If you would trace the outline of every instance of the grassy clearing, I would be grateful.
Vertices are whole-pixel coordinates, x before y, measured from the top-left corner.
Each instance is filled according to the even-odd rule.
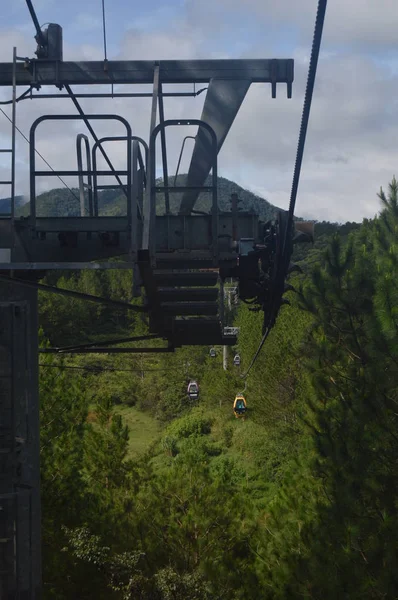
[[[141,411],[135,407],[119,406],[114,411],[122,416],[124,421],[129,427],[129,449],[127,458],[132,459],[138,455],[142,455],[148,448],[153,441],[159,436],[161,429],[160,423],[154,418],[147,413]]]

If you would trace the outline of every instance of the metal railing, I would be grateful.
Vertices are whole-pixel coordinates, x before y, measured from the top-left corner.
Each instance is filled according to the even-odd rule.
[[[157,125],[151,133],[149,147],[148,182],[144,207],[144,219],[143,248],[149,251],[152,264],[154,264],[156,248],[156,194],[160,192],[175,192],[194,191],[210,192],[212,196],[211,221],[212,241],[211,247],[213,259],[216,259],[218,255],[218,210],[217,187],[217,154],[218,152],[216,135],[214,131],[206,122],[196,119],[176,119],[174,120],[167,120]],[[206,129],[210,136],[211,140],[211,146],[212,184],[208,186],[170,186],[166,184],[162,186],[156,185],[156,139],[158,134],[162,132],[165,128],[171,126],[196,126]]]
[[[79,115],[44,115],[35,120],[30,130],[30,214],[32,231],[36,230],[36,177],[46,177],[61,176],[65,177],[74,176],[79,178],[79,183],[85,175],[89,177],[98,176],[125,176],[127,179],[125,189],[127,197],[127,206],[131,211],[132,199],[132,149],[130,141],[132,137],[131,127],[127,120],[120,116],[111,114],[97,114],[95,115],[85,115],[84,119],[89,120],[115,120],[121,122],[126,128],[126,138],[127,161],[126,169],[122,170],[100,171],[89,168],[85,170],[78,168],[78,170],[58,170],[44,171],[36,170],[35,144],[36,136],[36,129],[40,123],[51,120],[60,121],[83,120],[83,116]],[[93,209],[95,214],[95,203],[94,201]]]

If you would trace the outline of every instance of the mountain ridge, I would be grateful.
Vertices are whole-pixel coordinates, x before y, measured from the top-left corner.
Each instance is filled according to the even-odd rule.
[[[272,220],[281,209],[255,193],[224,177],[218,177],[218,205],[221,212],[231,210],[231,193],[237,193],[239,200],[239,211],[255,212],[263,221]],[[36,200],[37,216],[42,217],[53,217],[80,216],[80,208],[79,189],[55,188],[38,195]],[[120,216],[126,214],[126,200],[119,190],[101,190],[99,194],[99,216]],[[324,244],[331,233],[338,231],[345,237],[351,230],[359,227],[360,223],[350,222],[342,223],[312,220],[316,224],[315,233],[316,240],[322,239]],[[201,193],[195,206],[195,210],[209,213],[211,206],[211,198],[209,193]],[[16,218],[29,216],[29,203],[23,204],[23,196],[17,196],[16,201],[16,207],[15,214]],[[177,213],[182,193],[171,193],[170,198],[170,208],[173,215]],[[164,192],[158,192],[156,202],[158,215],[165,214]],[[9,210],[10,198],[0,199],[0,213],[6,214]],[[177,176],[176,185],[181,186],[186,185],[186,174]],[[162,186],[163,181],[160,177],[155,183]],[[205,184],[210,185],[211,181],[209,176]],[[174,186],[174,181],[170,177],[170,181]],[[295,217],[300,221],[300,217]]]
[[[228,179],[219,176],[218,181],[218,204],[220,211],[227,211],[231,210],[230,199],[232,193],[237,193],[240,200],[239,210],[254,212],[266,220],[273,218],[279,208],[273,205],[268,201]],[[79,190],[75,187],[70,190],[63,188],[56,188],[37,195],[36,204],[37,216],[57,217],[64,216],[78,216],[80,212]],[[104,216],[120,216],[126,213],[126,203],[124,195],[120,194],[120,190],[104,190],[99,192],[99,215]],[[209,193],[200,193],[194,210],[209,213],[211,206],[211,198]],[[170,207],[173,214],[177,213],[182,193],[170,193]],[[157,193],[157,214],[164,214],[164,193]],[[17,206],[16,216],[29,216],[29,211],[29,203]],[[186,175],[178,175],[176,182],[177,187],[186,185]],[[156,182],[160,186],[164,182],[160,177]],[[210,185],[210,176],[204,185]]]

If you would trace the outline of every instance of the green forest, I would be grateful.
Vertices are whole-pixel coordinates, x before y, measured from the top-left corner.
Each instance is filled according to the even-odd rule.
[[[219,210],[230,212],[231,208],[231,193],[237,193],[239,197],[239,210],[253,211],[265,220],[272,218],[277,210],[275,206],[252,192],[243,188],[234,182],[224,177],[217,177],[217,197]],[[37,196],[37,216],[80,216],[80,205],[79,190],[75,188],[67,188],[63,187],[44,192]],[[98,191],[98,211],[100,216],[118,216],[127,214],[126,196],[120,193],[118,188]],[[195,205],[196,210],[209,213],[211,207],[211,198],[209,193],[201,192]],[[29,202],[23,203],[21,197],[16,197],[16,217],[27,217],[30,212]],[[170,194],[170,210],[172,214],[177,214],[181,200],[181,193],[174,192]],[[157,193],[157,215],[165,214],[165,201],[163,193]],[[179,174],[173,181],[173,185],[180,186],[187,185],[187,174]],[[5,212],[10,210],[10,198],[0,200],[0,208]],[[209,186],[212,182],[210,175],[206,180],[204,185]],[[164,179],[158,178],[156,184],[161,185]]]
[[[387,191],[380,190],[380,212],[374,219],[343,226],[325,223],[317,224],[315,245],[295,251],[303,273],[289,278],[296,291],[287,292],[290,304],[282,307],[276,323],[246,381],[242,377],[261,339],[262,316],[241,304],[234,307],[232,318],[240,330],[237,347],[230,349],[228,369],[223,371],[221,346],[211,358],[208,347],[186,347],[166,355],[66,355],[40,354],[41,456],[43,530],[44,600],[177,600],[398,599],[398,419],[398,184],[394,177]],[[116,309],[39,291],[40,346],[63,346],[146,332],[145,319]],[[130,302],[132,283],[129,271],[52,272],[43,283]],[[236,392],[244,392],[248,407],[246,419],[236,419],[231,408]],[[199,401],[190,401],[185,389],[191,377],[200,383]],[[235,351],[241,355],[241,366],[232,365]]]

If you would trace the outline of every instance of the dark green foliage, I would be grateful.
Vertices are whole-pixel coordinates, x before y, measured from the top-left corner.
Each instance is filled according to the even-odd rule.
[[[137,591],[142,590],[142,575],[137,566],[143,554],[137,552],[125,552],[118,554],[112,551],[109,546],[103,546],[99,535],[92,535],[88,529],[84,527],[71,530],[65,527],[63,529],[66,536],[68,545],[67,550],[73,553],[76,558],[84,564],[90,566],[92,570],[103,574],[108,582],[108,591],[112,590],[120,593],[117,595],[112,593],[112,597],[118,597],[124,600],[133,600]]]
[[[199,411],[191,411],[189,415],[181,418],[168,427],[165,434],[176,437],[177,439],[186,438],[194,434],[201,435],[210,433],[211,427],[211,419],[207,416],[202,416]]]
[[[398,382],[398,286],[397,281],[398,185],[394,178],[387,194],[381,191],[382,212],[376,219],[340,227],[322,222],[314,249],[301,257],[305,274],[292,281],[299,293],[289,292],[291,306],[283,307],[274,328],[246,382],[240,376],[248,366],[261,338],[261,316],[240,305],[234,324],[241,327],[238,348],[229,350],[229,369],[222,370],[222,349],[211,359],[208,348],[185,348],[166,356],[87,356],[64,359],[45,357],[41,372],[43,501],[45,566],[45,598],[72,599],[196,600],[377,599],[398,598],[397,556],[398,520],[397,420]],[[119,331],[127,335],[145,332],[145,324],[138,318],[126,318],[105,307],[42,297],[40,320],[52,344],[107,338]],[[110,297],[130,299],[131,283],[126,274],[106,273],[49,279],[49,283]],[[162,432],[144,453],[128,452],[134,440],[113,407],[120,402],[135,406],[133,412],[146,411],[162,423]],[[247,398],[248,412],[245,421],[233,418],[232,403],[237,391]],[[185,390],[190,379],[200,382],[200,401],[191,403]],[[99,371],[57,371],[54,364],[95,368]],[[234,352],[238,351],[243,362],[238,368],[231,365]],[[100,371],[113,366],[121,372]]]
[[[53,345],[59,346],[77,344],[95,340],[108,337],[123,337],[134,323],[139,328],[139,317],[128,311],[92,302],[50,293],[46,291],[39,291],[39,306],[41,325],[46,335]],[[131,291],[132,285],[131,274],[126,271],[103,271],[99,273],[90,270],[71,274],[65,271],[55,282],[50,275],[42,282],[50,286],[56,283],[57,287],[92,295],[126,301],[131,301]]]
[[[346,247],[342,248],[340,240],[336,235],[325,255],[325,267],[313,270],[312,281],[302,289],[302,305],[313,314],[315,329],[308,355],[308,366],[312,373],[312,389],[306,417],[314,446],[315,455],[311,462],[313,473],[322,483],[322,491],[314,504],[318,519],[309,521],[303,528],[302,537],[306,551],[293,570],[298,592],[311,589],[311,597],[342,598],[373,598],[396,597],[398,582],[393,566],[398,558],[390,543],[398,534],[398,520],[395,500],[398,489],[398,473],[395,466],[398,449],[395,407],[398,377],[397,356],[397,331],[394,325],[395,302],[391,301],[398,290],[391,279],[391,263],[394,259],[395,234],[398,223],[396,208],[397,186],[393,180],[388,199],[383,195],[384,210],[375,222],[365,224],[357,236],[351,237]]]

